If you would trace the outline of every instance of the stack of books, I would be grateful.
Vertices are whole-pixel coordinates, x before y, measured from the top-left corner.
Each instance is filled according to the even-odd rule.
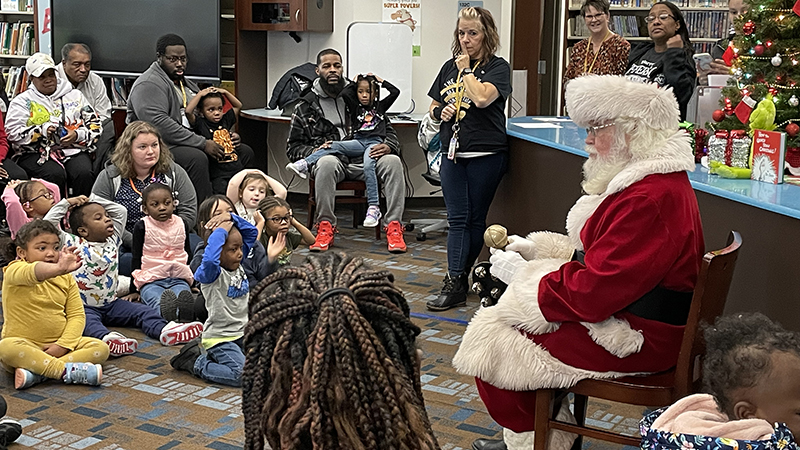
[[[3,69],[3,75],[5,79],[5,90],[6,94],[9,99],[13,98],[17,94],[26,90],[28,85],[28,74],[23,66],[13,66]]]
[[[23,56],[28,56],[32,54],[35,48],[34,41],[35,37],[34,30],[34,24],[21,22],[12,23],[8,22],[0,22],[0,54],[6,55]]]

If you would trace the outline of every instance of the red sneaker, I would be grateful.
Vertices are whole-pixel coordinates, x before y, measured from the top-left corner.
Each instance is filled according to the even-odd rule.
[[[391,221],[384,230],[386,234],[388,242],[388,250],[392,253],[403,253],[407,251],[407,247],[404,241],[403,236],[404,229],[399,221]]]
[[[315,241],[313,244],[309,246],[310,251],[320,252],[321,251],[327,251],[333,243],[336,230],[329,221],[322,221],[317,224],[317,233]]]

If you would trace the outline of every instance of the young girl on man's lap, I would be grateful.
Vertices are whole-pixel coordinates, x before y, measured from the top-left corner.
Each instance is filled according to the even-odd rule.
[[[366,75],[359,75],[354,83],[351,83],[343,89],[341,94],[351,114],[351,121],[354,132],[352,140],[327,142],[306,158],[288,164],[286,168],[293,171],[302,178],[306,178],[310,167],[325,155],[341,155],[351,158],[363,157],[363,170],[365,179],[367,200],[369,206],[363,226],[368,227],[378,226],[380,222],[379,193],[376,170],[376,159],[369,155],[374,146],[383,142],[386,137],[386,124],[390,122],[386,114],[401,92],[389,82],[370,73]],[[389,96],[382,100],[378,99],[381,86],[389,90]]]

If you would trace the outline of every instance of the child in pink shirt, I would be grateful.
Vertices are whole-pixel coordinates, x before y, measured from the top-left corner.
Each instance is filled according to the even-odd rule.
[[[2,198],[7,210],[6,219],[13,239],[21,227],[32,220],[43,218],[53,205],[61,200],[60,191],[57,185],[41,179],[35,178],[31,181],[23,180],[14,180],[9,182],[3,191]]]

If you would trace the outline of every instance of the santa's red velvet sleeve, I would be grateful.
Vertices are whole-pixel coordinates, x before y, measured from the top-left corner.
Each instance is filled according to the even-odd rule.
[[[540,281],[538,299],[543,316],[550,322],[600,322],[625,308],[659,285],[676,291],[691,292],[696,280],[697,252],[692,248],[692,259],[681,258],[687,247],[686,230],[692,228],[692,214],[683,214],[683,199],[665,198],[649,195],[648,189],[637,189],[633,187],[605,199],[585,225],[581,233],[581,239],[586,249],[584,264],[574,261],[562,265],[559,269],[544,276]]]

